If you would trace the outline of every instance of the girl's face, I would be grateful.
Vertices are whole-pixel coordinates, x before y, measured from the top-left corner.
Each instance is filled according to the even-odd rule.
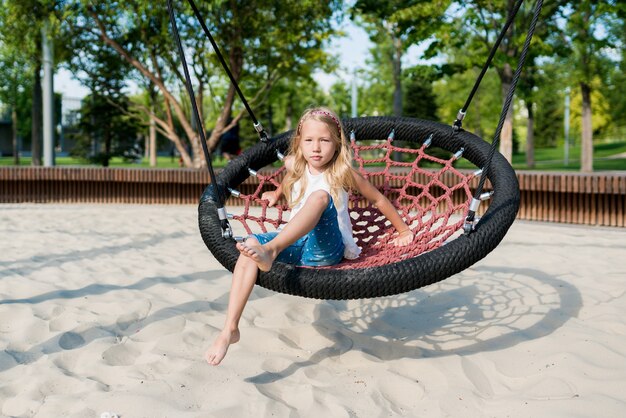
[[[336,149],[336,145],[331,136],[330,131],[326,123],[312,119],[308,119],[302,123],[300,135],[300,147],[304,157],[308,164],[311,174],[315,175],[323,172],[334,157]]]

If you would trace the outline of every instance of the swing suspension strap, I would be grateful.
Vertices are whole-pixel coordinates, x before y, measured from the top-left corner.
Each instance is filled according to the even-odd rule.
[[[229,238],[233,236],[231,227],[228,221],[228,215],[224,207],[225,199],[222,192],[218,186],[215,174],[212,165],[210,153],[207,146],[204,128],[199,113],[195,97],[182,44],[180,38],[175,18],[175,15],[172,4],[172,0],[167,0],[170,21],[180,57],[183,67],[186,86],[189,95],[194,118],[199,129],[199,134],[211,180],[211,183],[215,185],[215,191],[217,194],[217,209],[222,229],[222,237]],[[218,46],[210,32],[193,0],[187,0],[193,11],[195,16],[209,40],[223,68],[228,76],[253,123],[255,131],[258,133],[260,141],[264,143],[269,143],[269,137],[262,124],[258,121],[226,62]],[[278,152],[279,157],[283,156]]]
[[[196,5],[193,0],[187,0],[192,9],[197,20],[200,24],[205,34],[209,40],[223,68],[228,76],[236,91],[246,110],[254,124],[254,128],[258,134],[261,141],[265,143],[269,142],[269,137],[263,126],[257,119],[254,114],[231,71],[222,54],[218,46],[205,23]]]
[[[503,125],[514,95],[515,90],[522,71],[541,10],[543,4],[543,0],[537,0],[532,20],[521,52],[519,61],[503,106],[495,134],[487,157],[485,166],[483,167],[481,176],[473,198],[470,204],[469,210],[464,225],[464,229],[465,233],[470,233],[474,228],[475,215],[481,201],[489,197],[489,194],[483,194],[483,188],[490,170],[493,157],[498,146]]]
[[[229,223],[226,211],[224,207],[225,198],[217,184],[217,179],[212,164],[211,156],[207,146],[204,127],[200,117],[193,89],[183,48],[176,23],[175,16],[172,4],[172,0],[167,0],[168,9],[170,22],[175,40],[181,60],[185,77],[186,87],[190,98],[192,110],[200,138],[200,142],[202,146],[204,155],[212,184],[214,185],[214,189],[217,196],[217,209],[223,236],[227,237],[232,236],[232,229]]]
[[[478,89],[495,55],[500,44],[509,28],[513,22],[524,0],[518,0],[512,10],[507,21],[504,26],[492,48],[488,57],[484,64],[480,73],[476,80],[474,85],[465,103],[458,113],[455,121],[453,124],[453,129],[457,131],[462,128],[462,122],[474,96]]]

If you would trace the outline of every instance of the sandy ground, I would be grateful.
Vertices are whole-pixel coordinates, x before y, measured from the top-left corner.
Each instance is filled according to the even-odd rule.
[[[222,366],[212,367],[203,362],[203,354],[223,324],[231,274],[215,261],[199,236],[195,206],[0,205],[0,417],[101,417],[103,412],[114,412],[123,418],[144,417],[617,417],[626,416],[626,230],[517,222],[499,247],[475,266],[438,284],[393,297],[354,301],[319,301],[284,295],[256,287],[241,322],[242,341],[232,347]]]

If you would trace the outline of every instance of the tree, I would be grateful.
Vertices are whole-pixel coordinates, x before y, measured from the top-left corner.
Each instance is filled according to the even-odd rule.
[[[593,138],[599,137],[606,132],[612,123],[612,112],[610,108],[610,103],[604,95],[605,85],[601,78],[597,76],[591,80],[589,87],[590,92],[589,99],[591,107],[591,133]],[[581,135],[581,147],[582,145],[582,134],[585,128],[584,114],[583,110],[584,108],[583,103],[584,97],[580,89],[575,89],[571,95],[571,114],[570,118],[571,122],[572,130]]]
[[[43,108],[41,85],[41,75],[42,63],[41,48],[42,34],[41,30],[43,23],[47,22],[50,33],[54,38],[58,32],[59,23],[62,18],[65,7],[65,0],[2,0],[1,8],[2,8],[0,31],[5,45],[15,49],[15,56],[20,58],[24,64],[23,68],[32,79],[32,127],[31,131],[32,165],[41,165],[41,147],[43,131],[42,122]]]
[[[358,0],[353,7],[353,15],[356,21],[362,25],[369,34],[371,40],[380,47],[375,48],[381,55],[380,59],[384,60],[391,64],[393,85],[393,95],[392,104],[393,114],[397,116],[403,116],[402,81],[402,58],[407,49],[412,45],[428,39],[437,29],[443,20],[445,11],[451,2],[444,0]]]
[[[532,101],[536,107],[534,148],[546,148],[557,147],[559,140],[563,137],[564,99],[564,95],[557,92],[563,92],[568,83],[562,76],[564,70],[558,62],[545,62],[537,73],[535,79],[536,87],[532,93]],[[527,165],[530,165],[527,157]]]
[[[606,70],[605,77],[603,77],[603,83],[600,87],[602,91],[602,96],[607,100],[611,121],[611,125],[604,134],[607,135],[626,135],[626,98],[623,89],[626,84],[626,3],[622,2],[617,2],[611,14],[606,16],[603,23],[609,34],[612,41],[613,47],[607,55]],[[593,122],[594,130],[594,135],[597,127],[597,106],[594,105],[593,109],[594,113],[594,118]],[[592,103],[597,103],[592,96]]]
[[[530,49],[527,53],[526,61],[517,87],[517,96],[521,98],[525,104],[527,117],[526,142],[526,164],[530,169],[535,166],[534,153],[536,142],[536,120],[541,112],[550,110],[537,107],[537,98],[540,87],[550,85],[552,94],[547,104],[552,104],[551,99],[555,100],[554,89],[558,88],[555,84],[558,80],[545,78],[545,74],[539,62],[554,58],[557,54],[554,44],[550,42],[555,33],[559,33],[556,17],[561,6],[558,2],[552,2],[542,9],[541,22],[535,29],[533,40]],[[539,142],[545,142],[541,138]]]
[[[113,155],[120,155],[124,148],[131,148],[137,140],[136,125],[140,123],[129,110],[130,101],[122,92],[126,85],[127,74],[131,71],[131,67],[126,61],[120,60],[118,55],[113,51],[92,43],[83,44],[83,38],[75,38],[72,42],[75,49],[85,51],[89,54],[75,54],[68,65],[76,73],[81,73],[80,78],[83,83],[90,86],[91,96],[86,99],[83,111],[81,125],[83,135],[89,137],[91,159],[95,162],[100,163],[105,167],[109,167],[109,161]],[[89,57],[89,63],[85,63],[85,57]],[[134,122],[127,120],[133,118]],[[114,144],[117,150],[113,150]],[[85,141],[84,136],[81,142]]]
[[[267,0],[246,1],[240,0],[227,2],[204,2],[198,5],[207,25],[218,42],[235,79],[245,92],[256,91],[256,95],[248,94],[252,105],[258,106],[275,83],[286,74],[296,74],[305,68],[309,71],[326,63],[328,57],[321,50],[322,45],[334,31],[331,26],[331,19],[340,6],[338,1],[324,2],[288,0],[279,3]],[[196,128],[189,120],[189,108],[178,94],[182,91],[183,78],[176,50],[170,33],[168,17],[164,5],[146,0],[133,0],[121,3],[103,0],[96,5],[89,1],[81,0],[82,7],[74,22],[74,27],[83,36],[90,39],[98,38],[105,47],[112,49],[135,68],[135,72],[144,85],[152,83],[162,96],[163,110],[162,115],[151,112],[149,108],[138,108],[143,114],[155,121],[158,130],[172,141],[180,153],[186,166],[198,167],[204,164]],[[208,140],[209,149],[214,150],[223,131],[235,125],[243,115],[241,107],[231,119],[236,91],[217,68],[215,55],[210,53],[211,47],[188,8],[177,7],[179,29],[186,46],[197,88],[196,93],[199,105],[204,103],[203,95],[208,88],[222,97],[217,115],[208,115],[213,119],[205,125],[212,130]],[[191,145],[193,155],[187,153],[186,143]],[[180,123],[180,132],[175,126]]]
[[[109,95],[98,93],[93,95],[85,97],[80,112],[80,120],[75,132],[71,135],[76,144],[72,152],[73,155],[101,165],[105,167],[109,166],[110,159],[114,156],[129,157],[133,158],[139,155],[135,150],[139,129],[137,121],[128,114],[129,99],[122,95],[113,98]]]
[[[12,124],[12,141],[13,163],[18,166],[19,164],[18,133],[20,129],[21,118],[18,118],[19,101],[20,97],[30,86],[28,78],[29,67],[21,55],[17,52],[17,48],[7,44],[4,40],[5,36],[0,31],[0,80],[4,81],[0,85],[0,102],[9,106]],[[0,23],[4,21],[4,16],[1,15],[7,10],[0,10]]]
[[[489,70],[486,74],[479,89],[473,99],[468,117],[464,121],[464,129],[468,130],[485,139],[493,138],[499,117],[501,107],[499,89],[499,78],[494,70]],[[452,67],[445,72],[443,77],[435,82],[433,86],[436,97],[438,119],[452,125],[459,109],[461,109],[479,73],[479,68],[471,68],[459,71],[458,67]]]
[[[405,87],[404,102],[403,107],[405,116],[421,118],[434,121],[438,119],[436,97],[433,87],[433,83],[444,75],[440,69],[434,66],[428,66],[418,65],[411,68],[406,71],[404,83]]]
[[[617,1],[582,0],[573,4],[565,12],[566,43],[569,47],[567,60],[571,65],[570,75],[573,82],[579,86],[581,99],[582,136],[581,141],[581,172],[593,172],[593,135],[592,112],[592,95],[594,80],[598,75],[606,74],[606,48],[612,45],[613,39],[611,32],[604,29],[610,18],[616,11]]]
[[[383,36],[374,47],[370,49],[370,56],[366,61],[366,67],[360,71],[363,82],[358,88],[358,94],[360,99],[358,105],[358,115],[402,115],[402,103],[396,103],[397,98],[402,99],[402,92],[397,93],[395,89],[399,85],[402,89],[402,80],[397,84],[394,79],[394,68],[393,59],[389,58],[393,56],[393,46],[392,39]]]
[[[446,48],[450,56],[456,64],[463,65],[467,68],[483,65],[498,35],[505,26],[505,22],[513,16],[516,0],[465,0],[460,2],[459,17],[453,20],[439,33],[438,40],[433,46]],[[534,2],[523,2],[515,19],[505,34],[491,66],[496,70],[500,81],[501,103],[505,100],[512,83],[514,70],[517,64],[534,9]],[[512,102],[505,117],[503,128],[500,137],[500,151],[508,161],[512,161],[513,147],[513,124],[514,107]],[[536,32],[541,33],[549,33],[548,25],[552,25],[552,19],[566,1],[559,0],[552,2],[547,2],[544,6]],[[533,48],[542,41],[540,36],[533,38]]]

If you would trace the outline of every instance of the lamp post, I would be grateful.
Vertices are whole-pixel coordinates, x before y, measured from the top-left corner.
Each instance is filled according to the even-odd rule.
[[[357,71],[356,66],[353,71],[352,83],[351,108],[351,116],[354,118],[358,116],[358,97],[356,77]]]
[[[49,167],[55,165],[54,150],[54,114],[53,71],[53,58],[52,41],[50,37],[47,21],[42,28],[42,41],[43,63],[44,72],[43,79],[43,144],[44,166]]]
[[[566,167],[569,163],[569,131],[570,125],[569,127],[570,119],[570,89],[568,86],[565,90],[565,99],[564,122],[564,163]]]

